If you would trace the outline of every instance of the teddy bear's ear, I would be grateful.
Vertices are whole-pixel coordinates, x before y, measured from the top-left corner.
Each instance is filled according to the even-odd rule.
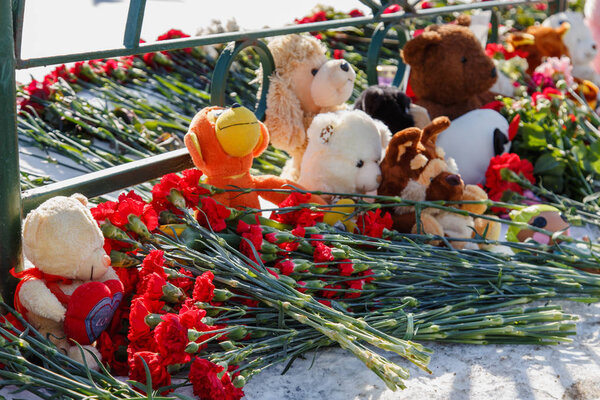
[[[80,202],[82,205],[87,206],[88,202],[88,200],[84,195],[79,193],[76,193],[72,195],[71,194],[70,198],[74,199]]]
[[[419,65],[424,63],[426,53],[428,48],[441,42],[442,38],[440,34],[432,29],[431,30],[427,30],[420,35],[407,42],[401,52],[402,58],[406,64],[413,65]],[[432,26],[427,27],[431,28]]]
[[[253,157],[257,157],[265,151],[268,146],[269,142],[269,133],[265,125],[261,122],[259,122],[261,133],[261,135],[258,142],[253,151]]]
[[[380,136],[382,149],[386,149],[391,139],[392,135],[388,127],[382,122],[378,120],[374,120],[376,126],[379,134]]]
[[[457,17],[456,22],[457,25],[468,27],[471,25],[471,18],[469,15],[465,14],[462,14]]]
[[[274,74],[270,78],[270,84],[267,96],[267,106],[265,123],[269,131],[271,143],[275,147],[289,152],[303,147],[306,141],[303,119],[303,111],[299,100],[290,86],[290,82],[278,75]]]

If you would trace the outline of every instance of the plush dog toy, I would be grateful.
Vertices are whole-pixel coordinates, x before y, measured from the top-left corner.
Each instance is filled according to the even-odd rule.
[[[570,24],[570,29],[566,32],[562,38],[565,45],[568,49],[573,67],[573,76],[585,80],[589,80],[597,85],[600,84],[600,77],[594,70],[592,63],[598,52],[597,45],[587,24],[585,23],[583,14],[572,11],[567,11],[552,15],[543,21],[542,25],[551,27],[556,29],[566,22]]]
[[[410,79],[410,84],[416,97],[416,103],[426,108],[432,118],[444,116],[454,119],[493,100],[494,96],[489,90],[497,80],[497,72],[493,61],[487,56],[478,40],[467,26],[457,24],[429,25],[423,33],[407,42],[402,51],[402,57],[405,63],[411,66]]]
[[[275,72],[270,76],[265,123],[271,135],[271,142],[274,147],[286,151],[291,157],[282,174],[285,178],[296,180],[299,176],[302,157],[307,144],[306,130],[310,125],[314,116],[318,114],[346,108],[344,104],[351,96],[356,74],[351,65],[344,60],[328,60],[326,56],[326,48],[319,40],[310,35],[292,34],[275,38],[268,45],[275,62]]]
[[[307,132],[309,141],[303,157],[299,182],[308,189],[328,192],[364,194],[377,189],[381,180],[381,174],[379,165],[383,152],[391,136],[390,132],[384,124],[374,120],[361,110],[345,110],[335,112],[320,114],[315,117]]]
[[[600,2],[597,0],[586,0],[584,9],[585,21],[589,28],[597,46],[600,46]],[[593,65],[596,73],[600,75],[600,52],[597,52],[594,60],[593,61]]]
[[[407,200],[420,201],[430,200],[461,201],[479,201],[488,199],[486,193],[477,185],[465,185],[461,178],[444,160],[444,152],[436,144],[437,136],[451,124],[447,117],[437,117],[425,129],[409,128],[395,134],[389,142],[385,156],[381,163],[382,181],[378,190],[379,195],[400,197]],[[480,220],[476,221],[470,216],[456,214],[449,211],[429,208],[421,211],[420,230],[425,233],[456,238],[471,238],[475,231],[484,232],[487,222]],[[414,207],[395,207],[393,215],[394,229],[408,233],[417,231],[417,221]],[[483,214],[487,207],[482,204],[461,204],[457,208],[477,214]],[[487,232],[494,233],[496,239],[500,229],[491,225]],[[458,241],[452,244],[462,248],[466,243]]]
[[[252,111],[235,103],[231,108],[214,107],[207,107],[200,111],[191,121],[188,133],[183,138],[194,163],[207,177],[206,183],[219,188],[233,187],[263,189],[280,189],[289,184],[298,186],[292,181],[271,175],[257,176],[251,176],[250,171],[253,158],[258,156],[267,148],[269,141],[269,134],[267,129],[256,117]],[[240,208],[247,207],[260,209],[259,196],[268,201],[278,204],[287,198],[288,193],[263,192],[259,194],[255,192],[241,194],[237,192],[215,194],[214,199],[227,206]],[[317,196],[313,196],[311,200],[324,205],[324,201]]]
[[[123,296],[123,286],[110,264],[110,258],[103,249],[104,238],[100,229],[86,206],[88,200],[80,194],[69,197],[60,196],[49,199],[27,215],[23,225],[23,248],[25,256],[35,266],[13,274],[20,279],[15,295],[15,306],[33,326],[45,335],[70,357],[81,361],[81,353],[72,339],[101,359],[100,355],[92,345],[108,325]],[[89,366],[96,364],[90,354],[84,353]]]
[[[447,129],[441,132],[437,138],[437,145],[443,149],[447,163],[451,159],[455,162],[461,177],[466,184],[476,184],[483,183],[485,179],[485,173],[489,165],[490,159],[508,151],[510,147],[510,140],[517,132],[509,132],[509,125],[507,120],[498,112],[488,109],[477,109],[469,112],[454,120]]]
[[[546,57],[560,57],[564,55],[569,56],[569,50],[563,41],[563,38],[570,29],[570,25],[567,21],[556,28],[538,25],[528,27],[525,32],[516,32],[508,34],[506,38],[507,48],[508,51],[521,50],[527,52],[528,56],[526,57],[528,64],[527,73],[531,75]]]
[[[389,129],[393,133],[397,132],[406,128],[413,127],[423,128],[431,122],[428,113],[426,109],[411,102],[410,98],[406,94],[396,87],[383,85],[373,85],[364,90],[359,96],[355,102],[354,109],[361,110],[365,112],[373,118],[383,122]]]

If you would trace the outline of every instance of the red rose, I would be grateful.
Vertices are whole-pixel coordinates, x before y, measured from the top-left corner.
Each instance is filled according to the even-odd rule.
[[[166,367],[160,354],[147,351],[141,351],[133,355],[133,361],[130,367],[131,370],[130,375],[130,379],[146,384],[146,374],[144,366],[144,361],[149,368],[153,389],[157,389],[161,387],[171,385],[171,375],[167,372]]]
[[[205,197],[201,199],[201,206],[200,210],[197,214],[197,221],[203,226],[209,228],[216,232],[223,231],[226,227],[225,219],[229,217],[232,212],[224,206],[218,203],[211,197]]]
[[[187,328],[182,325],[177,315],[171,313],[161,316],[162,322],[157,325],[154,331],[154,336],[159,352],[164,358],[163,362],[167,365],[185,363],[190,360],[190,356],[185,351],[188,341],[188,333]]]
[[[195,283],[192,296],[194,301],[203,302],[209,302],[213,299],[215,286],[213,284],[214,274],[210,271],[205,271],[202,275],[197,277]]]

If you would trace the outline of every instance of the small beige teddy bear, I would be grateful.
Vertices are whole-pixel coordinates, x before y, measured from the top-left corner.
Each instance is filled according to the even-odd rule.
[[[351,96],[356,75],[351,65],[344,60],[328,60],[326,56],[326,47],[315,37],[308,35],[291,34],[274,38],[268,45],[275,61],[275,70],[271,76],[267,96],[267,104],[265,124],[269,130],[272,146],[285,151],[291,156],[281,176],[293,181],[297,180],[300,174],[302,156],[307,146],[307,138],[306,131],[310,125],[314,116],[318,114],[346,108],[345,103]]]
[[[99,335],[109,324],[123,296],[123,286],[115,272],[110,266],[110,258],[103,249],[104,239],[101,231],[86,205],[88,200],[82,195],[76,194],[69,197],[59,196],[49,199],[27,215],[23,227],[23,248],[25,256],[35,266],[14,274],[21,279],[15,294],[15,307],[32,325],[52,341],[71,358],[82,362],[81,353],[75,342],[92,352],[100,359],[100,354],[92,345]],[[88,366],[95,367],[96,363],[88,352],[84,351]]]

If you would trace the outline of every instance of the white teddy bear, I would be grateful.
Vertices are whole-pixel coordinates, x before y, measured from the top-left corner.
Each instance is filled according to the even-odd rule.
[[[563,42],[569,50],[574,77],[591,81],[597,85],[600,85],[600,77],[595,71],[592,63],[598,52],[597,45],[593,37],[589,26],[585,23],[583,14],[572,11],[567,11],[555,14],[543,21],[543,25],[555,28],[559,27],[564,22],[570,23],[570,28],[563,37]]]
[[[364,194],[377,189],[381,180],[381,171],[379,167],[379,163],[391,137],[391,132],[382,122],[374,120],[364,112],[359,110],[344,110],[335,112],[320,114],[316,116],[307,131],[308,144],[301,163],[301,171],[298,183],[309,190],[340,193],[351,193]],[[323,196],[330,201],[331,196]]]
[[[21,279],[15,294],[15,307],[32,325],[52,341],[71,358],[82,361],[81,353],[73,340],[95,354],[100,360],[100,355],[92,344],[109,324],[123,296],[123,286],[115,272],[110,266],[110,258],[103,249],[104,239],[101,231],[87,207],[87,199],[82,195],[76,194],[70,197],[59,196],[49,199],[28,214],[23,226],[23,248],[25,256],[35,266],[14,274]],[[96,363],[88,352],[84,352],[88,365],[94,367]]]

